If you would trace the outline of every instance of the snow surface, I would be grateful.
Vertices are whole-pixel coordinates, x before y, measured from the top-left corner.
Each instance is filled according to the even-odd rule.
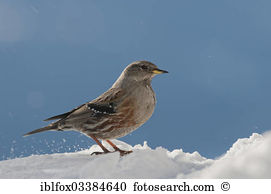
[[[120,141],[114,141],[120,148],[129,150],[132,149],[133,153],[120,158],[119,153],[114,153],[102,155],[89,155],[95,151],[101,151],[97,145],[93,145],[90,149],[73,153],[69,153],[37,155],[33,155],[28,157],[2,161],[0,163],[0,178],[271,178],[271,131],[264,134],[253,133],[249,138],[238,139],[226,153],[217,159],[208,159],[202,156],[198,152],[190,153],[186,153],[181,149],[170,151],[164,148],[160,147],[153,149],[149,148],[146,142],[142,145],[136,145],[133,147]]]

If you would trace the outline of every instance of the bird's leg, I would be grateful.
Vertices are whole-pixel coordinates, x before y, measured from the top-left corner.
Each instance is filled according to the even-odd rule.
[[[123,156],[127,154],[132,153],[132,151],[127,151],[119,149],[116,145],[109,140],[105,140],[114,148],[114,150],[119,152],[121,156]]]
[[[89,135],[101,148],[103,151],[104,152],[94,152],[90,155],[95,155],[109,153],[110,151],[104,147],[100,141],[93,135]]]

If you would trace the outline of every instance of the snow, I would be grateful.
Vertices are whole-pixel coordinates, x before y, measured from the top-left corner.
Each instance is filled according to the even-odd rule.
[[[89,149],[77,152],[56,154],[34,155],[28,157],[2,161],[0,163],[0,178],[271,178],[271,131],[263,134],[254,133],[248,138],[238,139],[227,152],[220,157],[215,159],[209,159],[202,156],[197,152],[187,153],[180,149],[169,151],[165,148],[159,147],[152,149],[148,146],[146,142],[142,145],[131,146],[123,142],[116,140],[114,141],[120,148],[128,150],[132,149],[133,153],[120,158],[119,153],[113,153],[102,155],[90,155],[90,153],[101,150],[98,146],[94,145]],[[105,143],[103,144],[109,149],[108,145]]]

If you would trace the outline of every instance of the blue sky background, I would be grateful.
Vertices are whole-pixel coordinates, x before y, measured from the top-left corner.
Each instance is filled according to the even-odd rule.
[[[169,70],[170,74],[158,76],[153,80],[153,87],[156,92],[158,103],[154,114],[148,122],[130,135],[120,139],[130,144],[142,144],[145,139],[151,147],[162,146],[170,150],[178,148],[191,152],[196,151],[207,157],[216,157],[224,153],[239,137],[248,137],[254,132],[261,133],[271,128],[271,92],[270,88],[271,54],[271,22],[270,1],[230,0],[177,0],[166,1],[150,0],[133,1],[121,0],[110,1],[96,0],[12,0],[6,1],[0,0],[0,88],[1,92],[0,111],[1,124],[0,145],[0,160],[34,154],[64,152],[85,149],[94,144],[93,140],[75,132],[47,132],[23,138],[23,134],[29,131],[47,125],[42,120],[53,115],[62,113],[95,98],[110,87],[128,63],[138,60],[150,60],[163,69]]]

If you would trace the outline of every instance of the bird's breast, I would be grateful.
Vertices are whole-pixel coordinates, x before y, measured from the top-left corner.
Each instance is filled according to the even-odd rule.
[[[136,90],[133,92],[137,93],[133,96],[137,96],[136,103],[135,113],[135,117],[136,123],[140,124],[141,125],[147,121],[152,115],[155,107],[156,101],[155,95],[151,87],[150,86],[146,86],[146,87],[139,88],[139,89],[137,92]]]

